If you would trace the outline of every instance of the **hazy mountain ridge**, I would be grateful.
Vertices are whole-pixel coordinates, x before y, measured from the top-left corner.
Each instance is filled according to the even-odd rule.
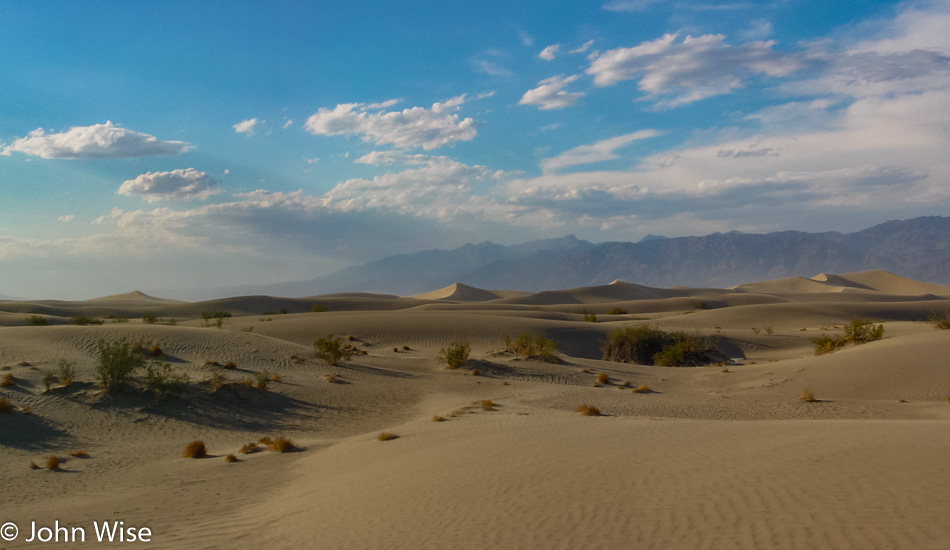
[[[928,282],[950,286],[950,218],[936,216],[886,222],[855,233],[783,231],[765,234],[749,234],[736,231],[703,236],[645,239],[638,242],[610,242],[594,244],[570,236],[507,246],[492,243],[468,244],[454,250],[433,250],[385,258],[311,280],[255,288],[256,293],[289,296],[308,296],[335,292],[368,291],[407,295],[422,293],[460,282],[477,287],[534,291],[606,284],[616,278],[649,286],[727,287],[743,283],[800,275],[809,276],[824,272],[843,273],[880,269]]]

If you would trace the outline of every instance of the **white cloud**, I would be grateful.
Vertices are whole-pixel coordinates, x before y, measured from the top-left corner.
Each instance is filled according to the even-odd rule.
[[[564,152],[557,156],[543,160],[540,164],[542,169],[546,173],[553,172],[568,167],[605,161],[619,158],[615,151],[636,141],[661,135],[655,130],[643,130],[599,141],[590,145],[582,145]]]
[[[434,103],[431,108],[415,107],[397,111],[368,112],[368,105],[355,103],[341,104],[332,109],[323,108],[306,120],[305,129],[314,135],[345,136],[359,135],[363,141],[383,145],[392,145],[398,148],[421,148],[427,150],[453,145],[459,141],[470,141],[477,135],[477,125],[471,117],[460,120],[456,112],[466,100],[464,94],[440,103]]]
[[[30,132],[26,137],[16,139],[12,145],[6,146],[0,154],[7,155],[14,151],[49,159],[116,158],[125,158],[182,154],[193,147],[187,143],[179,141],[160,141],[150,135],[136,132],[114,125],[110,120],[105,123],[84,127],[73,127],[62,133],[46,134],[42,128]]]
[[[295,123],[294,122],[292,119],[291,119],[287,119],[281,128],[286,129]]]
[[[263,121],[259,121],[256,117],[233,125],[234,131],[237,133],[245,133],[249,136],[254,134],[256,127]]]
[[[659,99],[659,105],[672,107],[731,92],[743,86],[746,79],[753,75],[762,74],[773,77],[788,76],[802,65],[796,58],[773,50],[774,41],[757,41],[735,46],[725,44],[723,35],[687,36],[679,42],[675,34],[667,34],[660,38],[633,47],[613,49],[595,56],[586,72],[594,77],[595,86],[606,86],[629,80],[638,79],[638,87],[647,94],[647,99]]]
[[[575,49],[569,51],[569,53],[575,54],[584,53],[588,51],[595,41],[593,40],[589,40],[581,46]]]
[[[524,30],[519,30],[519,37],[524,47],[529,47],[533,45],[534,41],[533,37]]]
[[[73,215],[64,215],[58,217],[57,220],[64,223],[68,223],[74,220],[75,216]]]
[[[492,60],[478,59],[473,59],[472,62],[476,71],[493,76],[510,76],[514,74],[511,70]]]
[[[652,5],[663,1],[665,0],[613,0],[602,6],[604,10],[622,12],[635,12],[644,11]]]
[[[567,77],[560,75],[540,81],[537,87],[526,92],[519,101],[519,105],[534,105],[543,110],[550,110],[561,109],[575,105],[582,96],[586,95],[582,92],[568,92],[563,89],[566,85],[578,79],[579,75]]]
[[[538,55],[539,58],[550,61],[555,59],[560,49],[560,44],[554,44],[545,47]]]
[[[772,35],[773,31],[772,23],[766,19],[758,19],[750,22],[750,27],[741,33],[742,38],[746,40],[762,40],[767,38]]]
[[[142,195],[149,203],[167,199],[205,199],[219,192],[216,180],[206,173],[198,171],[193,168],[179,169],[167,172],[150,172],[140,175],[134,179],[125,181],[119,188],[118,193],[124,195]]]

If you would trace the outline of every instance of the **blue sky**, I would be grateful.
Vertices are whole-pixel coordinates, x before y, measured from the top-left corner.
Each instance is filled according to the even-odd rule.
[[[856,230],[890,219],[947,214],[950,203],[950,1],[894,2],[603,0],[595,2],[76,2],[0,2],[0,296],[84,298],[136,289],[159,293],[191,288],[305,279],[379,257],[486,240],[507,244],[570,234],[593,241],[636,240],[649,233],[679,236],[723,231]]]

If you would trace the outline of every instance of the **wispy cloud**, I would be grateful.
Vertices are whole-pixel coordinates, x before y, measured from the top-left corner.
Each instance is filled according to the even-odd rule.
[[[31,132],[25,137],[16,139],[12,145],[6,146],[0,154],[7,155],[14,151],[47,159],[120,158],[126,158],[183,154],[193,146],[181,141],[159,141],[154,136],[129,130],[108,122],[84,127],[72,127],[66,132],[47,134],[40,128]]]
[[[573,166],[595,163],[619,158],[616,151],[636,141],[661,135],[657,130],[647,129],[599,141],[593,144],[579,146],[566,151],[555,157],[546,159],[541,162],[541,167],[544,172],[552,172]]]
[[[237,133],[244,133],[249,136],[254,134],[256,127],[263,121],[260,121],[256,118],[252,118],[238,123],[233,125],[234,131]]]
[[[398,111],[388,111],[368,112],[369,105],[355,103],[339,104],[333,109],[322,108],[307,119],[305,127],[308,132],[317,135],[328,135],[361,136],[362,141],[383,145],[392,145],[398,148],[420,148],[429,150],[452,145],[459,141],[470,141],[477,135],[477,123],[471,118],[460,119],[455,113],[466,100],[466,96],[462,95],[434,104],[430,108],[414,107]]]
[[[125,181],[119,188],[118,193],[124,195],[139,195],[149,202],[171,199],[205,199],[219,192],[216,187],[218,182],[207,173],[198,171],[193,168],[189,168],[163,172],[150,172],[140,175],[134,179]]]
[[[554,60],[559,52],[561,45],[559,44],[554,44],[545,47],[538,55],[538,57],[544,60]]]
[[[570,83],[578,79],[581,75],[574,75],[567,77],[561,75],[545,79],[539,82],[537,87],[524,93],[518,105],[533,105],[543,110],[554,110],[574,106],[585,94],[581,92],[567,92],[564,88]]]

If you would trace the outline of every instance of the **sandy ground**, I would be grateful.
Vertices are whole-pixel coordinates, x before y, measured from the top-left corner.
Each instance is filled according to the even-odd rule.
[[[17,540],[0,541],[0,548],[33,548],[31,528],[63,526],[57,548],[97,547],[95,527],[109,521],[151,530],[150,544],[163,548],[879,548],[941,549],[950,547],[950,475],[945,468],[950,451],[950,331],[934,329],[927,316],[950,313],[950,290],[876,271],[752,283],[731,289],[653,289],[627,283],[533,294],[454,286],[411,298],[359,294],[297,299],[247,297],[193,304],[131,293],[82,302],[11,302],[0,304],[0,376],[12,374],[14,384],[0,390],[16,410],[0,416],[0,522],[18,526]],[[641,323],[717,338],[725,365],[671,368],[601,361],[600,344],[617,327]],[[140,388],[105,397],[94,380],[98,342],[123,338],[161,347],[170,365],[191,379],[184,396],[162,402]],[[811,337],[840,334],[844,324],[858,317],[884,323],[885,339],[815,357]],[[504,352],[506,334],[541,333],[559,342],[561,362],[551,364]],[[313,340],[332,332],[368,352],[332,367],[313,357]],[[471,359],[460,369],[446,370],[436,356],[456,339],[471,343]],[[244,444],[266,437],[289,437],[297,444],[294,452],[237,453]],[[56,373],[61,359],[76,365],[76,382],[45,389],[44,373]],[[86,326],[68,324],[73,315],[130,317],[128,322]],[[210,457],[198,460],[180,457],[189,441],[204,440]],[[233,312],[220,328],[206,326],[199,313],[212,310]],[[265,370],[273,377],[266,390],[244,387],[240,381]],[[174,326],[141,322],[147,312],[177,321]],[[211,395],[207,381],[217,374],[231,382]],[[576,414],[581,403],[600,407],[600,417]],[[29,314],[49,319],[50,326],[25,326]],[[51,454],[64,460],[55,471],[42,468]],[[86,541],[72,540],[68,528],[84,528]],[[799,400],[804,389],[814,391],[817,402]],[[314,303],[329,306],[326,312],[309,312]],[[652,393],[633,393],[638,385],[650,386]],[[598,322],[585,322],[584,313],[596,313]],[[380,442],[381,431],[399,436]],[[601,373],[610,381],[595,387]]]

